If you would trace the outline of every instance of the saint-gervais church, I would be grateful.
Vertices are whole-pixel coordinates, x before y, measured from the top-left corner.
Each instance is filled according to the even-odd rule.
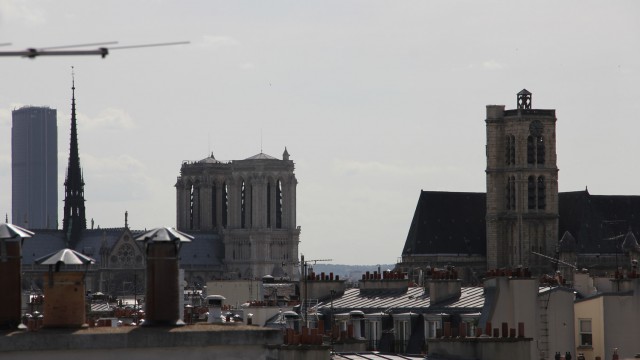
[[[296,224],[296,190],[297,182],[294,172],[294,164],[285,148],[282,159],[278,159],[262,152],[246,159],[223,162],[215,159],[214,154],[200,161],[183,163],[176,183],[177,201],[177,228],[190,234],[209,233],[221,239],[224,247],[224,278],[253,279],[268,275],[298,279],[297,263],[300,228]]]
[[[517,109],[505,110],[505,105],[488,105],[486,111],[486,193],[422,191],[409,231],[398,267],[416,277],[430,267],[455,266],[466,282],[477,283],[488,270],[504,268],[527,267],[535,274],[552,273],[559,270],[570,280],[574,265],[577,269],[588,268],[591,272],[612,273],[619,267],[628,267],[629,261],[638,258],[640,247],[636,239],[640,230],[640,196],[592,196],[586,189],[582,191],[559,193],[556,148],[556,110],[532,109],[532,94],[525,89],[517,94]]]

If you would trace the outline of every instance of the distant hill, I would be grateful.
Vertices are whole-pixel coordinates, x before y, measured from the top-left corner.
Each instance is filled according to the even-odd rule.
[[[361,279],[362,275],[368,271],[372,273],[380,268],[380,271],[393,270],[396,264],[356,265],[330,264],[322,264],[318,263],[318,264],[310,266],[316,274],[323,272],[326,274],[332,273],[339,276],[340,278],[350,282],[354,282]]]

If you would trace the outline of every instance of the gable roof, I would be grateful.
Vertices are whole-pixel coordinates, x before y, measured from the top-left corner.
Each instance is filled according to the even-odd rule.
[[[189,233],[195,237],[193,241],[182,246],[180,254],[180,266],[220,266],[224,257],[224,246],[220,236],[213,233]],[[25,239],[22,249],[23,257],[22,261],[23,265],[32,265],[36,259],[67,247],[65,233],[61,230],[38,230],[32,238]],[[100,252],[101,248],[112,250],[127,228],[96,229],[83,230],[80,240],[73,249],[96,260],[95,269],[100,267],[101,260]],[[143,230],[129,230],[133,237],[144,232]]]
[[[585,191],[559,193],[559,235],[563,234],[567,231],[571,233],[575,239],[576,253],[615,253],[621,251],[620,246],[630,230],[637,238],[640,231],[640,196],[608,195],[592,195]]]

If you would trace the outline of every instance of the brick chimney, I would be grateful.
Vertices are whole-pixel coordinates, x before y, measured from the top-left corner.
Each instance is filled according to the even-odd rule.
[[[425,290],[428,291],[431,305],[437,304],[445,301],[458,299],[461,295],[461,281],[454,266],[448,266],[444,269],[427,270],[427,285]]]

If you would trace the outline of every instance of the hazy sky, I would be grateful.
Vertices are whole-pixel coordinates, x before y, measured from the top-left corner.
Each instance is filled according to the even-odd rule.
[[[640,194],[640,140],[640,2],[634,1],[312,1],[108,1],[25,1],[0,0],[0,43],[12,42],[0,51],[110,41],[125,45],[189,40],[191,45],[112,51],[109,57],[0,58],[0,213],[11,213],[11,110],[23,105],[49,106],[58,110],[59,198],[62,209],[64,175],[68,160],[71,66],[75,65],[80,156],[84,173],[87,217],[101,227],[123,227],[126,209],[132,229],[175,225],[175,184],[182,161],[204,159],[210,151],[220,160],[245,159],[262,151],[280,159],[285,145],[295,163],[298,182],[298,224],[302,227],[300,251],[308,258],[333,258],[335,263],[366,264],[395,263],[401,252],[421,190],[485,192],[485,105],[492,104],[516,105],[516,93],[524,87],[533,93],[533,108],[557,109],[557,144],[560,191],[589,189],[592,194]]]

